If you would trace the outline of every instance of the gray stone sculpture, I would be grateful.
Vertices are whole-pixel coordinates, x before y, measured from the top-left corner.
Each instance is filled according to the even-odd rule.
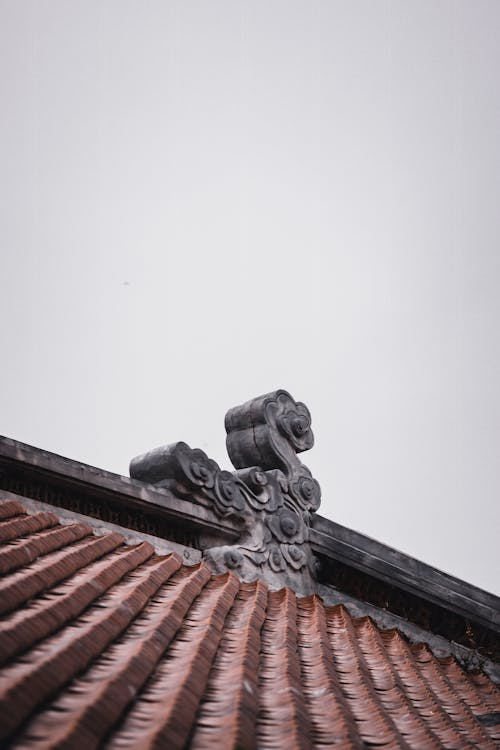
[[[314,592],[315,562],[309,544],[310,516],[319,508],[321,496],[319,485],[307,467],[300,462],[296,454],[312,447],[314,442],[309,411],[303,403],[297,402],[285,390],[278,390],[249,401],[228,411],[225,420],[228,454],[237,472],[224,471],[201,450],[191,448],[183,442],[156,449],[133,459],[130,465],[130,477],[168,488],[173,494],[213,508],[218,515],[236,517],[242,532],[237,544],[209,548],[203,553],[216,572],[233,569],[243,581],[262,577],[274,588],[289,586],[302,596]]]

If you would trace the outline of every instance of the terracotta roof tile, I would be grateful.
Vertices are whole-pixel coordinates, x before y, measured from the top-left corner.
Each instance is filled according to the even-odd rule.
[[[255,746],[255,721],[258,711],[258,672],[254,667],[259,661],[261,642],[261,630],[266,614],[267,586],[259,580],[256,584],[241,584],[225,622],[224,629],[210,672],[208,681],[200,705],[190,744],[194,748],[219,748],[225,745],[244,748]]]
[[[93,529],[82,523],[77,523],[67,526],[54,528],[17,540],[10,544],[5,544],[0,551],[0,575],[20,567],[29,564],[39,557],[91,534]]]
[[[484,673],[466,673],[453,658],[437,659],[425,645],[412,646],[397,630],[381,631],[369,618],[353,619],[344,606],[326,607],[318,596],[298,598],[288,589],[271,593],[263,582],[241,583],[232,573],[214,577],[205,563],[184,567],[177,555],[157,556],[149,542],[127,547],[115,532],[95,537],[84,522],[61,526],[51,512],[27,516],[18,502],[0,503],[0,607],[0,745],[15,748],[201,748],[363,748],[496,748],[499,735],[500,690]]]
[[[43,512],[28,516],[25,515],[12,518],[7,517],[7,520],[0,521],[0,543],[2,543],[19,538],[37,531],[58,525],[58,517],[52,513]]]
[[[63,547],[37,559],[30,565],[25,568],[21,568],[0,582],[0,610],[1,614],[12,610],[64,580],[69,576],[100,557],[116,548],[123,542],[119,534],[109,534],[101,537],[91,537]]]
[[[11,519],[16,516],[25,514],[25,510],[23,506],[19,502],[15,501],[3,501],[0,505],[0,519]]]

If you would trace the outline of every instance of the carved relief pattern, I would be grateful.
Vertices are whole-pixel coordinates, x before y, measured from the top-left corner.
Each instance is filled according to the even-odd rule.
[[[319,484],[312,477],[308,468],[300,462],[296,454],[312,448],[314,441],[309,410],[303,403],[297,402],[285,391],[280,390],[252,400],[241,406],[231,409],[226,416],[227,449],[234,466],[238,468],[245,466],[260,466],[264,469],[280,468],[288,480],[288,492],[302,510],[316,511],[320,505],[321,495]]]
[[[320,487],[295,454],[313,447],[313,438],[309,411],[304,404],[295,402],[287,392],[280,390],[252,400],[243,405],[230,410],[226,416],[227,446],[229,455],[237,471],[233,473],[223,470],[201,450],[191,448],[183,442],[154,450],[132,460],[130,468],[131,476],[167,488],[179,497],[185,497],[212,508],[221,516],[230,516],[237,519],[242,529],[237,545],[213,547],[205,551],[205,555],[217,572],[233,568],[244,581],[263,576],[274,587],[287,585],[304,594],[312,592],[315,573],[315,562],[309,546],[310,516],[320,505]]]

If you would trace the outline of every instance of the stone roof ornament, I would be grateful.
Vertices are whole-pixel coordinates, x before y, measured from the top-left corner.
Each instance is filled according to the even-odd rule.
[[[309,544],[311,517],[320,505],[321,494],[319,485],[307,467],[298,459],[297,454],[311,448],[314,442],[309,411],[303,403],[295,401],[287,391],[277,390],[249,401],[228,411],[225,420],[227,450],[236,472],[224,471],[200,449],[193,449],[182,442],[153,450],[132,460],[130,466],[130,476],[168,489],[175,495],[211,507],[220,516],[238,518],[241,534],[237,544],[211,547],[203,553],[216,572],[233,569],[242,580],[264,579],[274,588],[289,587],[303,595],[313,593],[316,563]]]

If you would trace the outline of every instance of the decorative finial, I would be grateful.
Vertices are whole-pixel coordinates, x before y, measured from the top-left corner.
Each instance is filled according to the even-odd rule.
[[[151,451],[132,460],[130,467],[130,477],[166,487],[178,497],[187,497],[205,506],[211,506],[220,515],[238,517],[242,534],[235,545],[209,548],[204,555],[218,573],[232,568],[244,581],[262,577],[274,588],[288,586],[305,596],[314,590],[315,562],[308,542],[311,514],[319,508],[321,496],[319,485],[307,467],[300,462],[296,454],[312,447],[314,442],[309,411],[303,403],[297,402],[285,390],[277,390],[230,409],[225,418],[227,451],[237,472],[224,471],[202,451],[181,442]]]
[[[296,454],[312,448],[314,441],[309,410],[303,403],[294,401],[290,394],[282,389],[251,400],[240,406],[232,408],[226,415],[225,424],[227,435],[226,443],[229,456],[236,470],[259,465],[263,470],[281,470],[287,479],[289,493],[302,510],[316,511],[320,504],[321,496],[319,484],[312,478],[309,470],[301,463]]]

